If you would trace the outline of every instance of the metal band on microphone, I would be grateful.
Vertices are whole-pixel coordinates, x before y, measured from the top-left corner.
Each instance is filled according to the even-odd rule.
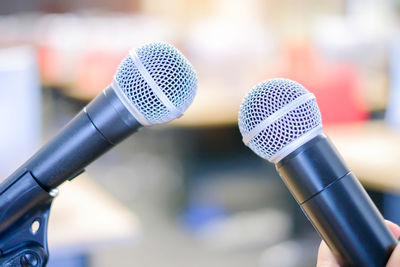
[[[242,140],[246,145],[256,136],[262,131],[281,117],[285,115],[299,106],[303,104],[312,99],[315,99],[315,96],[311,93],[307,93],[300,96],[293,101],[284,106],[280,109],[275,112],[262,121],[255,127],[244,136]]]
[[[160,88],[156,83],[142,63],[135,50],[133,49],[129,51],[129,55],[130,55],[135,65],[145,81],[146,81],[154,93],[158,98],[166,107],[171,113],[175,118],[182,117],[183,113],[179,111],[163,92]]]
[[[152,125],[139,111],[132,103],[127,97],[126,95],[120,87],[118,83],[114,77],[111,87],[114,91],[118,97],[131,114],[132,114],[139,123],[144,126],[150,126]],[[102,92],[105,93],[105,91]]]
[[[296,149],[309,141],[318,135],[322,133],[322,125],[320,125],[303,134],[301,137],[294,140],[288,144],[269,158],[265,158],[275,164],[284,158]]]

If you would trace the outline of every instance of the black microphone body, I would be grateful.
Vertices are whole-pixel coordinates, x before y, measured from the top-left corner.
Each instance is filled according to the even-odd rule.
[[[330,248],[342,266],[385,266],[397,242],[393,235],[386,225],[382,216],[358,180],[347,167],[328,138],[324,134],[320,134],[299,147],[276,164],[276,169],[309,220]]]
[[[103,154],[126,137],[136,131],[141,126],[137,120],[132,116],[122,103],[114,91],[110,86],[97,96],[62,129],[57,136],[44,146],[6,180],[2,185],[4,187],[25,172],[29,171],[36,180],[44,189],[49,190],[57,187],[65,181],[73,178],[82,172],[86,166]]]
[[[67,180],[71,180],[84,171],[84,168],[115,145],[134,132],[141,126],[125,107],[110,85],[94,99],[80,112],[50,141],[6,179],[0,186],[0,212],[0,234],[27,212],[34,207],[41,204],[46,196],[45,192],[49,192]]]

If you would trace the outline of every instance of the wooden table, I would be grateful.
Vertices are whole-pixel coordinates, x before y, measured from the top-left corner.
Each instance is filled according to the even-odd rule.
[[[365,186],[379,191],[396,193],[400,192],[400,131],[389,128],[382,120],[324,127],[324,130],[331,139],[350,168]]]
[[[400,213],[398,208],[400,204],[400,131],[390,128],[382,121],[371,121],[348,125],[341,125],[326,127],[326,131],[336,145],[338,149],[349,166],[364,185],[368,188],[383,192],[382,205],[382,213],[385,218],[394,222],[400,225]]]

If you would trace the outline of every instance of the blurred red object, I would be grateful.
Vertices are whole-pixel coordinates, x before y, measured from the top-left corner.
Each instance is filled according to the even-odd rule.
[[[276,73],[274,70],[272,77],[282,77],[291,79],[297,81],[316,96],[319,107],[321,111],[323,122],[325,124],[354,122],[368,119],[368,113],[360,76],[355,66],[349,62],[325,62],[311,45],[302,43],[289,46],[285,49],[283,66]]]
[[[38,61],[40,70],[41,80],[45,85],[50,85],[55,84],[57,80],[59,75],[58,68],[60,61],[57,56],[57,52],[49,46],[44,45],[40,45],[37,47],[38,55]]]

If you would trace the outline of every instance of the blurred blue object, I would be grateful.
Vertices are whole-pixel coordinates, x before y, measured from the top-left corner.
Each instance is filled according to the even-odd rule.
[[[389,52],[389,67],[390,89],[388,103],[385,120],[390,126],[400,129],[400,34],[399,36],[400,31],[397,31],[394,38],[391,42]]]
[[[224,208],[216,205],[193,205],[182,214],[181,219],[184,224],[188,229],[192,231],[196,231],[201,229],[208,224],[215,221],[220,220],[227,217],[227,213]]]

